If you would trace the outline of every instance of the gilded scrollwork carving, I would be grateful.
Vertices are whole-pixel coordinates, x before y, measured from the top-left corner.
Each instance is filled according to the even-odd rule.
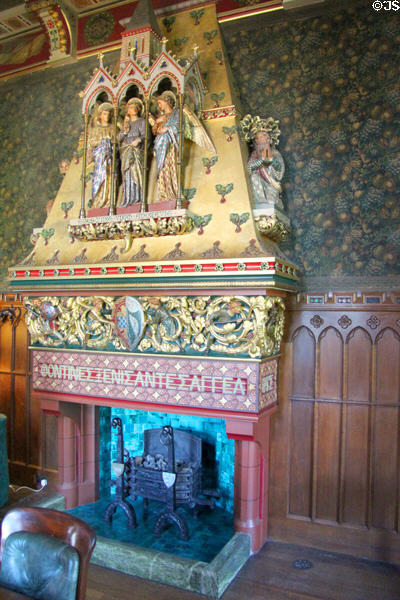
[[[26,321],[31,337],[32,343],[50,347],[71,347],[75,346],[94,349],[104,349],[108,347],[121,350],[125,348],[117,334],[113,320],[114,298],[108,297],[45,297],[25,299]]]
[[[146,325],[143,338],[139,345],[139,350],[146,351],[179,352],[191,350],[201,354],[218,353],[233,355],[246,354],[254,358],[278,353],[283,330],[284,316],[284,305],[281,298],[260,296],[254,297],[228,296],[215,298],[205,297],[194,298],[186,297],[181,298],[155,297],[142,298],[146,319]]]
[[[0,325],[6,322],[7,321],[11,322],[12,325],[15,325],[18,321],[21,315],[21,310],[19,307],[15,308],[12,306],[0,310]]]
[[[25,299],[27,325],[32,337],[32,343],[49,347],[75,347],[95,349],[107,349],[162,353],[243,355],[256,358],[279,353],[284,321],[284,303],[280,297],[260,296],[251,297],[241,296],[159,297],[152,296],[139,298],[123,297],[51,297]]]

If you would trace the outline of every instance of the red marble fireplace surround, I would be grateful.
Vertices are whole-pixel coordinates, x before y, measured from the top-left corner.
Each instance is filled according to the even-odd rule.
[[[99,496],[99,406],[116,407],[148,411],[157,411],[165,413],[184,414],[225,419],[227,437],[235,440],[234,509],[234,528],[236,532],[242,532],[251,535],[253,553],[257,552],[266,541],[268,530],[268,486],[270,418],[276,409],[276,402],[268,403],[268,406],[256,412],[240,412],[221,409],[180,406],[142,401],[125,400],[109,397],[101,397],[35,389],[35,374],[33,380],[33,395],[39,399],[42,412],[58,416],[58,482],[57,491],[65,496],[66,508],[95,502]],[[274,389],[276,399],[276,370],[275,372]],[[272,360],[277,362],[277,356]]]

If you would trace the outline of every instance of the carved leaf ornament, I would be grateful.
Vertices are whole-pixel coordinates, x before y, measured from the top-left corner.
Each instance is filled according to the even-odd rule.
[[[233,296],[215,297],[140,297],[139,302],[143,310],[144,318],[143,334],[137,339],[138,351],[153,352],[198,354],[221,353],[231,355],[247,355],[254,358],[278,353],[283,332],[284,314],[284,304],[281,298],[260,296],[252,297]],[[121,298],[103,297],[58,297],[28,298],[24,300],[26,311],[26,322],[32,338],[32,344],[47,347],[70,347],[124,350],[128,349],[119,332],[116,315],[121,305]]]

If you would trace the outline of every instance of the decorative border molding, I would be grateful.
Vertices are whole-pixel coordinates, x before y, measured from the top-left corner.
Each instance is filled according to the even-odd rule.
[[[359,308],[363,307],[371,311],[400,310],[400,292],[385,292],[381,291],[377,292],[362,291],[334,292],[330,291],[325,293],[312,293],[300,292],[296,295],[291,297],[288,304],[294,308],[300,307],[309,310],[315,310],[317,304],[319,310],[349,310],[353,308]]]
[[[34,347],[50,348],[87,349],[105,352],[112,350],[151,353],[202,356],[214,355],[263,358],[279,354],[283,331],[285,306],[281,297],[277,296],[123,296],[63,296],[26,297],[24,301],[26,322]]]
[[[190,278],[190,283],[196,287],[197,282],[205,282],[210,285],[215,285],[216,280],[223,279],[229,281],[238,277],[248,285],[260,285],[260,281],[250,280],[255,277],[278,277],[283,288],[292,290],[298,279],[297,268],[290,263],[275,257],[266,257],[262,259],[247,259],[193,260],[170,262],[163,261],[155,262],[109,264],[86,265],[82,266],[70,265],[53,267],[45,266],[32,267],[18,266],[9,272],[11,287],[19,282],[31,282],[35,285],[57,282],[73,283],[82,280],[92,284],[101,279],[106,285],[108,279],[118,279],[118,285],[128,283],[133,287],[137,284],[142,287],[150,279],[160,284],[166,280],[174,278],[180,285],[185,282],[185,278]],[[196,282],[192,281],[195,276]]]

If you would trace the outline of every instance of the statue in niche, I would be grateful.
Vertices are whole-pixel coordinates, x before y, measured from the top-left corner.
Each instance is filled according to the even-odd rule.
[[[171,90],[165,90],[157,99],[157,104],[160,112],[152,126],[152,130],[155,137],[154,142],[154,152],[157,174],[157,202],[179,199],[180,187],[178,165],[182,160],[183,144],[180,148],[180,129],[185,138],[194,142],[206,150],[215,154],[217,150],[197,117],[187,105],[183,105],[183,123],[181,128],[179,110],[177,106],[177,98]]]
[[[112,178],[112,143],[114,127],[112,123],[112,116],[113,108],[110,102],[104,102],[95,108],[91,127],[89,129],[88,144],[89,170],[93,162],[92,191],[91,198],[89,202],[89,206],[95,208],[101,208],[110,205],[111,198]]]
[[[142,116],[143,110],[143,102],[138,98],[132,98],[127,102],[126,109],[126,114],[123,125],[123,129],[119,134],[119,142],[122,182],[122,196],[118,205],[124,207],[143,202],[143,181],[145,126],[145,120]]]
[[[178,168],[179,152],[179,111],[176,107],[176,97],[172,91],[166,90],[158,97],[157,102],[158,107],[161,113],[156,119],[152,129],[155,136],[154,145],[154,152],[157,169],[157,201],[176,200],[179,195]]]
[[[262,119],[257,116],[246,115],[241,122],[241,128],[244,134],[245,138],[253,147],[248,159],[248,167],[253,190],[254,204],[254,209],[277,209],[283,212],[284,209],[281,198],[281,183],[285,170],[285,166],[282,156],[276,147],[279,142],[280,131],[278,125],[280,123],[272,118]]]

